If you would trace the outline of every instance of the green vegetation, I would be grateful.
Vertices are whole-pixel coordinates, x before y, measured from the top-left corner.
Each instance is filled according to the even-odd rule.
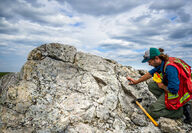
[[[0,72],[0,78],[5,75],[9,73],[10,72]]]

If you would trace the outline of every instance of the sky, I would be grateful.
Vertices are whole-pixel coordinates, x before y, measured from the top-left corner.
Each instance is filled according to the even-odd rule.
[[[43,44],[52,43],[60,43],[74,46],[79,51],[96,55],[106,58],[114,60],[125,66],[131,66],[136,69],[142,69],[149,70],[153,68],[146,63],[141,63],[145,51],[151,47],[162,48],[165,50],[165,54],[183,59],[190,65],[192,66],[192,0],[0,0],[0,72],[19,72],[27,60],[27,57],[30,51]]]

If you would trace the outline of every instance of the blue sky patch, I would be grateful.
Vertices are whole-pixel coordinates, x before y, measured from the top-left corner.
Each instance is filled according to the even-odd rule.
[[[172,21],[173,21],[177,19],[177,16],[175,16],[169,19]]]

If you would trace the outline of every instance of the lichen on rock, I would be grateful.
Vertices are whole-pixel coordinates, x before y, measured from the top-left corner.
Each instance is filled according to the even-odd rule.
[[[173,128],[170,126],[165,126],[162,122],[160,129],[154,126],[137,106],[131,102],[133,99],[125,93],[124,89],[130,90],[137,98],[142,97],[143,99],[142,105],[146,108],[146,105],[155,101],[155,97],[149,92],[147,82],[140,83],[139,85],[133,86],[128,85],[128,81],[124,78],[128,75],[135,78],[139,78],[146,71],[138,71],[131,67],[123,66],[112,60],[104,58],[94,55],[77,51],[75,47],[56,43],[49,44],[45,44],[36,48],[29,53],[28,59],[19,73],[14,73],[7,75],[0,80],[0,88],[1,92],[0,97],[0,130],[4,133],[11,132],[15,133],[26,132],[35,132],[39,133],[43,132],[50,133],[55,132],[90,133],[95,132],[112,133],[121,132],[119,133],[132,132],[142,133],[155,132],[157,133],[169,131]],[[178,129],[173,127],[175,132],[180,131],[181,128],[186,131],[192,127],[181,124]]]

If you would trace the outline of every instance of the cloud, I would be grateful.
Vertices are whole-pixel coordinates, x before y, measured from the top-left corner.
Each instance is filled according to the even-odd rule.
[[[4,18],[0,18],[0,34],[17,34],[19,31],[19,29],[14,26],[14,25],[10,23]]]
[[[186,23],[184,22],[189,22],[191,18],[190,14],[185,12],[186,11],[181,10],[177,12],[180,19],[180,21]]]
[[[192,44],[182,44],[182,47],[187,48],[192,48]]]
[[[42,44],[55,42],[72,45],[81,51],[86,52],[115,60],[124,65],[131,65],[137,68],[141,68],[145,64],[141,64],[142,56],[145,50],[151,47],[164,48],[167,53],[171,56],[177,56],[189,60],[192,49],[191,44],[192,40],[191,36],[192,32],[191,25],[192,25],[191,14],[192,9],[191,4],[192,0],[182,0],[170,1],[162,0],[158,1],[154,0],[118,0],[103,0],[98,2],[97,0],[42,0],[14,0],[16,1],[8,0],[4,1],[1,1],[0,8],[0,60],[3,60],[4,64],[10,64],[5,60],[11,60],[8,58],[19,58],[20,66],[23,65],[29,51]],[[19,70],[19,65],[14,70]],[[13,63],[10,69],[14,67]],[[7,67],[4,65],[3,70]]]
[[[98,49],[106,51],[112,51],[122,49],[129,49],[134,48],[134,44],[132,43],[127,42],[127,41],[116,39],[106,39],[108,40],[101,41],[99,45]]]
[[[144,39],[140,39],[136,37],[132,36],[115,36],[112,38],[117,39],[123,40],[134,44],[146,45],[150,45],[151,43],[148,41]]]
[[[107,0],[103,1],[93,0],[66,0],[72,7],[75,10],[80,13],[82,13],[96,16],[111,15],[121,13],[132,9],[133,8],[134,8],[143,2],[139,0]]]
[[[191,18],[190,13],[192,8],[188,5],[191,5],[192,0],[178,0],[170,1],[162,0],[160,1],[154,1],[149,7],[149,9],[159,11],[165,11],[165,12],[169,18],[170,16],[171,18],[171,20],[174,21],[174,20],[182,22],[189,22]]]
[[[178,39],[187,38],[191,38],[192,34],[192,28],[187,26],[183,27],[180,27],[174,30],[173,31],[170,35],[169,37],[172,39]]]
[[[56,1],[49,1],[49,2],[45,0],[43,1],[31,1],[24,1],[15,0],[14,2],[11,0],[8,0],[1,2],[0,9],[0,17],[2,17],[17,23],[18,21],[22,19],[26,20],[43,25],[56,26],[62,26],[68,24],[74,24],[78,22],[79,22],[79,18],[77,17],[70,16],[64,12],[63,6],[59,5]],[[9,6],[9,8],[5,8],[7,7],[8,4]],[[36,5],[40,5],[41,6],[36,6]],[[60,11],[62,8],[62,12]]]
[[[109,51],[114,50],[112,51],[119,49],[129,49],[129,47],[118,44],[101,44],[99,47],[99,49],[106,51]]]
[[[177,0],[171,1],[163,0],[157,1],[155,0],[151,5],[149,8],[151,9],[158,10],[177,10],[181,8],[185,5],[187,1],[185,0]]]

